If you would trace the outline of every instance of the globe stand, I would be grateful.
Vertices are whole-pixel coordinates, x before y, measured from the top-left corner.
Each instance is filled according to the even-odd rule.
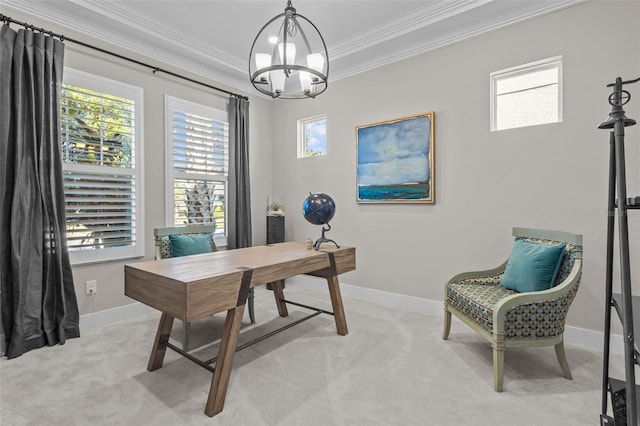
[[[331,227],[329,223],[327,223],[328,228],[322,227],[322,233],[321,237],[317,240],[315,242],[313,247],[317,252],[319,249],[321,244],[325,242],[334,243],[337,248],[341,247],[334,241],[325,237],[325,230],[326,232],[330,231]]]

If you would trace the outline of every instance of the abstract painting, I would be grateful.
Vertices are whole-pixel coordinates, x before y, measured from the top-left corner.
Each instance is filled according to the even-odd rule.
[[[357,159],[357,202],[368,203],[435,203],[434,142],[434,111],[356,127]]]

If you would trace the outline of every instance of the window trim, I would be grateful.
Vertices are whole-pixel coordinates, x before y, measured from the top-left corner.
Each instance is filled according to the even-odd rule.
[[[134,245],[123,247],[111,247],[93,250],[69,251],[70,262],[72,266],[115,261],[144,257],[145,253],[145,223],[144,200],[144,140],[144,92],[143,88],[94,74],[71,68],[65,67],[63,75],[63,83],[85,88],[129,99],[134,99],[134,115],[135,119],[134,134],[135,140],[133,149],[134,153],[134,166],[132,175],[135,180],[134,192],[135,196],[135,229],[136,239]],[[96,166],[71,164],[63,161],[62,166],[63,172],[67,170],[96,170]],[[70,164],[70,168],[64,166]]]
[[[328,155],[328,145],[325,139],[325,153],[320,155],[314,156],[306,156],[306,135],[305,128],[306,124],[323,120],[325,121],[325,131],[327,130],[328,122],[326,114],[319,114],[317,115],[297,120],[297,158],[300,159],[310,158],[323,157]]]
[[[164,112],[165,126],[165,226],[172,227],[179,226],[174,223],[174,189],[175,171],[173,165],[173,137],[172,114],[174,107],[178,105],[191,113],[229,123],[228,112],[218,108],[198,103],[181,98],[165,94],[165,108]],[[228,210],[228,168],[227,173],[224,177],[225,187],[225,233],[227,231],[228,218],[226,214]],[[223,248],[227,246],[227,234],[222,237],[214,235],[214,242],[218,248]],[[205,175],[193,174],[191,177],[196,179],[213,180],[210,175]]]
[[[563,122],[563,55],[556,56],[536,61],[497,71],[490,73],[490,131],[493,132],[548,124],[559,123]],[[558,78],[557,88],[558,90],[558,120],[553,122],[540,123],[502,129],[497,129],[497,95],[496,91],[497,81],[502,78],[523,75],[533,72],[548,70],[557,68]]]

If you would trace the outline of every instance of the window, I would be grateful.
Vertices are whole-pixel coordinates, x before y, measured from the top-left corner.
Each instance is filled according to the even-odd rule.
[[[298,158],[303,158],[326,155],[327,151],[326,140],[326,130],[327,122],[325,114],[301,120],[298,120]]]
[[[216,228],[214,235],[217,245],[226,246],[226,197],[228,162],[228,120],[226,111],[213,108],[172,97],[166,95],[165,102],[166,109],[167,197],[167,226],[203,223],[214,224]]]
[[[67,239],[72,264],[77,264],[144,256],[144,232],[142,208],[142,179],[140,155],[142,140],[142,89],[111,80],[70,69],[65,69],[61,95],[61,145],[65,195]]]
[[[490,77],[491,81],[491,131],[495,131],[558,122],[562,122],[562,56],[548,59],[492,73]]]

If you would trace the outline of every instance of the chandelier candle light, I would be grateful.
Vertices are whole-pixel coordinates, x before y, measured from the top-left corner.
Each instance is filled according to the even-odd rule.
[[[249,64],[249,73],[251,82],[257,90],[274,98],[289,99],[296,99],[313,98],[327,90],[329,65],[327,50],[322,36],[315,25],[306,18],[298,13],[289,0],[283,14],[279,14],[264,25],[256,37],[251,48]]]

